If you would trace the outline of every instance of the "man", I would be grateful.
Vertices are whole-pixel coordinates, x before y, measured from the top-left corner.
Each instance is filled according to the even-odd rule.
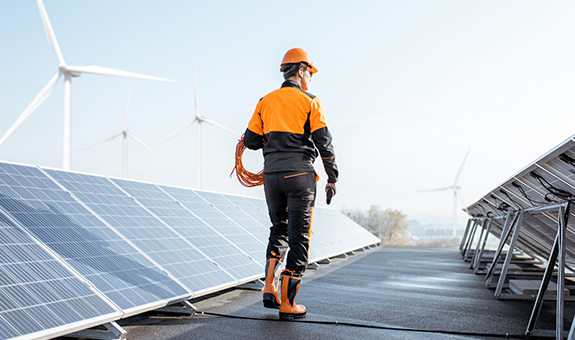
[[[283,58],[280,68],[285,80],[280,89],[270,93],[260,100],[245,132],[244,143],[247,148],[255,150],[263,148],[264,162],[264,189],[270,217],[272,223],[267,250],[265,271],[266,281],[263,298],[264,306],[268,308],[279,308],[280,321],[305,317],[306,307],[294,303],[298,291],[300,282],[308,264],[310,239],[312,234],[313,210],[315,201],[317,176],[313,164],[319,150],[328,179],[325,189],[332,188],[335,195],[338,190],[337,186],[338,174],[331,134],[328,130],[322,104],[318,97],[306,92],[313,76],[317,71],[308,53],[301,49],[296,48],[288,51]],[[278,293],[279,271],[289,245],[289,250],[285,268],[281,275],[281,302]]]

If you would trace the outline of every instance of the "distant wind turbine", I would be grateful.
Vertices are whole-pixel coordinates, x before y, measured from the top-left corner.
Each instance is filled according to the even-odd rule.
[[[195,110],[196,114],[193,120],[192,120],[171,134],[166,137],[152,147],[155,147],[163,143],[173,137],[177,135],[196,122],[198,127],[197,130],[197,187],[200,190],[201,186],[201,127],[202,123],[207,123],[234,134],[234,135],[238,136],[242,135],[214,121],[208,119],[200,115],[199,104],[198,92],[197,79],[197,75],[195,72],[194,76],[195,84]]]
[[[456,237],[457,221],[457,200],[459,199],[462,205],[465,206],[462,196],[460,192],[461,187],[457,185],[458,180],[470,151],[469,149],[463,161],[452,185],[448,187],[439,188],[430,190],[418,191],[419,192],[436,192],[440,191],[453,190],[453,236]]]
[[[42,0],[37,0],[37,2],[49,42],[55,53],[59,61],[58,70],[48,83],[33,100],[16,121],[9,129],[0,140],[0,146],[27,118],[49,95],[62,75],[64,76],[64,113],[63,136],[63,149],[62,168],[65,170],[70,170],[71,164],[71,77],[78,77],[83,73],[106,75],[162,81],[176,82],[172,80],[156,77],[98,66],[72,66],[67,64],[64,59]]]
[[[81,151],[111,140],[119,136],[123,136],[123,178],[127,178],[128,169],[128,165],[127,161],[128,157],[127,141],[128,137],[132,138],[135,141],[153,153],[159,156],[154,150],[147,145],[134,135],[128,132],[127,128],[128,118],[128,112],[130,100],[131,90],[131,85],[130,88],[126,105],[124,117],[124,125],[123,130],[119,133],[115,134],[100,141],[87,146],[77,151]]]

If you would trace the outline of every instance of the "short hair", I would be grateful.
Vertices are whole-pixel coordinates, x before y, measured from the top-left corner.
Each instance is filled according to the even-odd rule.
[[[297,73],[299,69],[304,69],[302,70],[307,71],[309,68],[308,64],[304,62],[301,62],[297,63],[293,63],[285,64],[280,67],[280,72],[282,72],[285,80],[293,76]]]

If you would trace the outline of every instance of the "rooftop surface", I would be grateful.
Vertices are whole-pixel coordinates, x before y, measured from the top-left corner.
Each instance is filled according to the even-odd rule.
[[[474,275],[462,258],[457,249],[444,249],[384,246],[371,249],[345,259],[333,259],[331,265],[321,265],[318,270],[308,270],[302,281],[296,301],[307,306],[307,317],[298,321],[279,322],[277,310],[263,308],[260,291],[233,289],[192,301],[200,311],[225,315],[170,316],[146,313],[118,322],[128,332],[127,340],[154,339],[353,339],[385,338],[390,339],[498,339],[497,335],[522,335],[525,331],[533,305],[533,301],[497,300],[493,295],[494,291],[484,287],[484,275]],[[545,303],[536,329],[554,329],[555,301]],[[565,315],[573,315],[573,306],[567,302]],[[385,329],[386,328],[406,328],[411,330]],[[566,320],[566,330],[571,323]]]

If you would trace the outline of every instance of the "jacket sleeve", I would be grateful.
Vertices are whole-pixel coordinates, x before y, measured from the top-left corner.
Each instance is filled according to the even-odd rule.
[[[244,145],[248,148],[253,150],[257,150],[263,147],[264,143],[262,142],[264,141],[263,124],[260,113],[260,108],[261,100],[258,104],[245,132],[244,139]]]
[[[325,171],[328,176],[328,183],[336,183],[338,180],[339,173],[337,165],[335,161],[335,151],[332,142],[332,135],[328,129],[323,106],[319,98],[315,97],[312,101],[312,105],[310,115],[310,130],[312,139],[321,156]]]

